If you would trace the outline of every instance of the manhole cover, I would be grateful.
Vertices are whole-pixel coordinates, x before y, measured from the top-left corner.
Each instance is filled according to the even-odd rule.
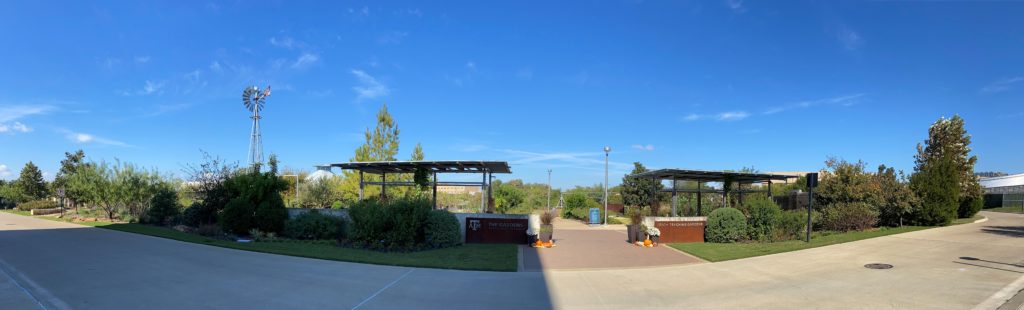
[[[867,264],[863,266],[870,269],[889,269],[893,268],[893,265],[889,264],[875,263],[870,263],[872,264]]]

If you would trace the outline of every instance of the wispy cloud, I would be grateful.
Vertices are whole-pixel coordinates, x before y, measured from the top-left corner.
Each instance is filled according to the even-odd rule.
[[[737,121],[745,119],[749,117],[750,113],[743,111],[728,111],[715,114],[700,114],[692,113],[687,115],[683,117],[683,121],[692,122],[692,121],[705,120],[728,121]]]
[[[355,76],[359,83],[360,84],[352,88],[357,94],[356,100],[359,101],[366,99],[374,99],[386,96],[390,93],[390,89],[385,85],[372,76],[361,70],[351,69],[351,74]]]
[[[817,106],[828,105],[851,106],[859,102],[866,94],[861,93],[853,94],[834,97],[830,98],[811,100],[802,101],[770,108],[762,113],[768,115],[774,114],[794,109],[800,109],[813,107]]]
[[[99,137],[94,135],[85,133],[75,132],[66,131],[66,136],[70,141],[81,144],[97,143],[98,144],[117,146],[124,147],[129,147],[130,145],[120,141]]]
[[[985,86],[980,89],[980,93],[985,94],[989,94],[1001,92],[1009,90],[1017,84],[1024,81],[1024,77],[1020,76],[1005,78],[997,80]]]
[[[217,61],[213,61],[210,65],[209,67],[212,72],[221,73],[223,73],[223,68],[221,64]]]
[[[184,110],[195,105],[191,103],[179,103],[177,104],[161,104],[157,105],[149,112],[142,115],[144,117],[153,117]]]
[[[128,90],[121,91],[121,95],[125,96],[142,95],[148,95],[155,94],[159,95],[163,93],[162,89],[164,88],[166,82],[157,82],[146,80],[142,88],[134,91],[126,91]]]
[[[466,68],[471,71],[475,71],[477,68],[476,63],[473,61],[468,61],[465,65]]]
[[[856,50],[863,46],[864,42],[863,37],[858,32],[846,25],[842,25],[836,33],[836,38],[841,45],[848,50]]]
[[[282,37],[272,37],[268,39],[269,43],[274,46],[287,49],[292,49],[296,47],[298,43],[291,37],[284,36]]]
[[[656,148],[651,144],[645,144],[647,145],[641,144],[634,144],[631,146],[634,150],[635,149],[643,151],[652,151]]]
[[[20,119],[28,116],[46,114],[56,110],[54,106],[48,105],[7,105],[3,106],[0,106],[0,123],[3,123]]]
[[[12,124],[8,124],[0,123],[0,133],[18,133],[16,132],[27,133],[33,130],[22,123],[18,122],[13,122]]]
[[[11,170],[8,166],[4,164],[0,164],[0,179],[5,179],[10,177],[13,176],[13,172]]]
[[[152,59],[148,56],[138,56],[134,57],[134,62],[137,64],[143,64],[147,63]]]
[[[370,16],[370,11],[368,7],[366,6],[361,7],[363,8],[348,8],[347,10],[350,15],[366,16]]]
[[[725,3],[730,9],[737,13],[744,13],[748,10],[747,9],[744,5],[743,0],[726,0]]]
[[[535,165],[568,167],[580,169],[604,170],[604,152],[537,152],[518,150],[502,149],[496,150],[515,158],[509,162],[515,165]],[[627,163],[609,162],[609,166],[616,170],[631,169],[632,165]]]
[[[289,66],[293,69],[304,69],[309,67],[318,62],[320,58],[319,55],[310,53],[303,53]]]

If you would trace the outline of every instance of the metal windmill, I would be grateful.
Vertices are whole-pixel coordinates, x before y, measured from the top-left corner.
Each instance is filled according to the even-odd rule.
[[[264,107],[266,98],[271,94],[271,87],[267,86],[264,90],[260,91],[255,85],[247,88],[243,91],[242,98],[243,104],[252,114],[251,119],[253,120],[250,144],[248,155],[248,164],[258,170],[263,161],[263,151],[261,134],[259,120],[261,119],[260,112]]]

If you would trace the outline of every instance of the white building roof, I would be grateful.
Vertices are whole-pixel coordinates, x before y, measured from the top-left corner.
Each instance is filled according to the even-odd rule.
[[[998,177],[982,178],[980,179],[980,183],[983,188],[996,188],[1001,187],[1020,186],[1024,186],[1024,174],[1018,174],[1014,175],[1002,176]]]
[[[329,180],[335,176],[330,170],[330,166],[318,166],[316,171],[310,174],[306,178],[306,182],[311,182],[323,180]]]

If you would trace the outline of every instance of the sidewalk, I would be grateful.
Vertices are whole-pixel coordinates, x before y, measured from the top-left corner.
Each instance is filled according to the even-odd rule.
[[[625,225],[590,226],[578,221],[559,219],[554,222],[555,230],[553,234],[556,246],[552,248],[533,248],[529,246],[521,246],[524,271],[563,270],[665,266],[692,264],[703,261],[665,246],[660,246],[649,248],[636,246],[627,242]]]

